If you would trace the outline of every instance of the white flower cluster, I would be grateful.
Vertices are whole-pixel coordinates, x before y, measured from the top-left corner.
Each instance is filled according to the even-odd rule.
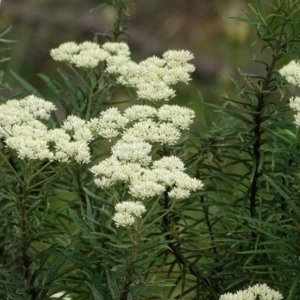
[[[131,182],[130,189],[131,193],[136,196],[139,195],[143,198],[153,196],[159,194],[171,185],[181,188],[178,193],[190,188],[185,188],[187,179],[181,169],[174,167],[174,171],[180,171],[180,173],[175,172],[168,174],[174,179],[167,181],[165,166],[161,168],[158,162],[151,166],[151,158],[152,144],[172,145],[176,143],[181,135],[181,131],[188,129],[194,118],[194,112],[190,109],[176,105],[164,105],[157,109],[151,106],[145,105],[133,105],[125,110],[123,114],[115,108],[111,108],[101,113],[98,119],[91,120],[91,130],[106,138],[114,138],[121,135],[121,137],[112,148],[112,156],[101,162],[90,170],[96,175],[95,181],[98,186],[104,187],[108,187],[119,181]],[[178,161],[173,158],[168,161],[171,165],[173,164],[178,165]],[[147,195],[143,196],[146,192],[144,185],[151,185],[153,191],[148,187]],[[176,196],[173,191],[174,198],[179,198],[177,193]],[[164,174],[160,177],[159,170]]]
[[[299,61],[292,61],[286,65],[279,70],[279,72],[291,85],[296,86],[300,86],[300,65]],[[298,128],[300,125],[300,97],[293,97],[289,99],[290,103],[290,107],[296,112],[295,119],[295,123]]]
[[[11,135],[12,127],[39,120],[47,120],[50,116],[51,112],[56,109],[54,105],[50,102],[44,100],[33,95],[31,95],[19,100],[10,100],[0,106],[0,138],[7,137]]]
[[[82,68],[93,68],[97,67],[100,62],[105,61],[109,54],[106,50],[100,48],[100,46],[96,43],[88,41],[79,44],[72,42],[67,42],[62,44],[57,48],[50,50],[50,54],[54,60],[59,61],[67,62],[73,64],[77,67]]]
[[[7,147],[14,149],[17,153],[18,157],[22,159],[41,160],[54,160],[54,154],[50,150],[48,146],[47,127],[42,123],[36,120],[35,120],[19,125],[15,125],[11,127],[10,135],[4,140]]]
[[[128,191],[134,198],[144,199],[160,195],[167,192],[169,197],[173,199],[183,199],[189,197],[191,192],[201,189],[203,185],[202,181],[191,177],[185,173],[184,163],[177,156],[165,156],[158,160],[153,161],[151,156],[152,148],[152,144],[171,145],[175,144],[181,136],[181,131],[188,129],[194,117],[194,112],[187,108],[174,105],[164,105],[157,109],[151,106],[145,105],[135,105],[126,109],[123,114],[116,109],[111,109],[107,110],[107,116],[104,111],[98,119],[93,119],[91,123],[92,130],[107,138],[121,137],[111,148],[111,156],[91,168],[91,172],[95,175],[95,184],[103,188],[107,188],[119,182],[127,183]],[[117,212],[113,218],[117,225],[127,227],[132,225],[137,216],[132,214],[124,213],[120,213],[116,207]]]
[[[185,173],[183,162],[176,156],[163,157],[153,162],[152,157],[154,149],[161,145],[175,145],[180,138],[183,130],[187,130],[193,121],[195,114],[191,109],[175,105],[164,104],[158,108],[148,105],[134,105],[128,108],[122,113],[114,107],[100,113],[99,117],[91,119],[87,124],[75,117],[70,117],[66,120],[61,129],[57,129],[51,140],[63,161],[70,153],[79,160],[78,155],[72,146],[85,138],[84,142],[88,143],[93,137],[100,136],[109,140],[118,138],[111,149],[111,156],[92,167],[90,171],[94,174],[96,186],[107,188],[119,182],[125,183],[128,188],[128,192],[135,198],[143,199],[167,193],[170,198],[177,199],[183,199],[189,197],[190,193],[202,188],[203,184],[200,180],[192,178]],[[67,42],[52,50],[51,55],[53,59],[75,65],[76,67],[91,68],[97,67],[100,62],[104,62],[105,72],[115,77],[117,83],[136,89],[137,98],[156,102],[169,100],[175,96],[175,90],[171,87],[180,82],[187,83],[190,79],[190,75],[195,69],[193,65],[188,62],[194,57],[188,50],[171,50],[164,53],[161,58],[154,56],[137,63],[131,60],[129,47],[126,43],[107,42],[100,46],[92,42],[86,42],[79,44],[72,42]],[[144,205],[139,202],[123,202],[116,205],[116,212],[114,220],[118,226],[130,226],[134,223],[135,219],[140,217],[144,211]],[[62,139],[66,140],[71,149],[65,152],[59,146],[64,144]],[[89,157],[88,148],[79,151]],[[63,137],[63,133],[71,136],[71,141]],[[76,144],[76,149],[80,148]]]
[[[94,118],[90,120],[90,126],[92,131],[95,135],[99,135],[105,138],[111,139],[116,137],[120,134],[120,130],[124,127],[125,127],[128,122],[128,120],[126,117],[122,116],[121,112],[116,108],[112,107],[103,112],[101,112],[99,117],[98,118]]]
[[[263,300],[279,300],[283,299],[283,296],[278,292],[272,289],[265,284],[257,284],[244,290],[239,291],[233,294],[231,293],[222,294],[219,300],[254,300],[258,299]]]
[[[167,157],[163,157],[159,160],[153,161],[151,168],[146,168],[139,174],[131,174],[129,186],[129,192],[133,197],[144,199],[150,197],[156,196],[168,191],[168,196],[173,199],[183,199],[188,197],[191,191],[195,191],[201,189],[203,185],[202,181],[191,177],[184,172],[184,164],[178,157],[172,156]]]
[[[132,142],[134,137],[135,140],[140,140],[151,143],[169,144],[170,145],[176,144],[181,135],[181,131],[189,128],[193,121],[195,115],[194,111],[188,108],[175,105],[168,105],[166,104],[157,109],[148,105],[134,105],[126,109],[123,114],[116,108],[111,108],[101,113],[99,117],[95,118],[90,121],[92,132],[108,139],[115,138],[122,134],[124,141]]]
[[[0,106],[0,138],[2,138],[6,146],[16,151],[19,158],[33,160],[54,160],[62,162],[68,162],[73,160],[79,163],[87,163],[90,159],[90,152],[88,144],[93,138],[89,123],[75,116],[70,116],[66,119],[61,128],[50,129],[41,121],[46,121],[50,118],[50,113],[56,109],[52,103],[32,95],[20,100],[10,100]]]
[[[146,212],[145,206],[139,201],[125,201],[119,203],[115,205],[116,212],[113,218],[117,226],[121,226],[128,227],[132,226],[135,222],[137,218],[141,218],[142,214]]]
[[[178,168],[179,164],[183,166],[183,162],[179,158],[174,156],[164,157],[159,160],[154,161],[151,166],[144,167],[137,163],[128,162],[124,161],[120,161],[113,155],[94,166],[91,169],[95,176],[95,184],[103,188],[110,187],[118,182],[127,182],[129,193],[133,196],[137,198],[143,199],[159,195],[168,190],[169,197],[175,199],[183,199],[188,197],[191,191],[195,191],[201,189],[203,185],[202,181],[191,177],[184,173],[184,168]],[[168,166],[165,165],[166,162]]]
[[[300,127],[300,97],[293,97],[289,99],[290,103],[290,106],[296,113],[294,117],[295,119],[295,123],[297,127]]]
[[[124,43],[109,42],[105,43],[100,47],[97,43],[88,41],[80,44],[73,42],[67,42],[62,44],[57,48],[51,50],[50,54],[54,60],[66,62],[74,65],[80,68],[96,68],[100,62],[106,62],[106,70],[109,74],[113,74],[119,84],[131,87],[136,89],[138,98],[153,101],[169,100],[175,96],[175,90],[170,87],[180,82],[187,83],[190,79],[190,75],[195,69],[193,65],[188,62],[194,57],[188,50],[170,50],[164,53],[161,58],[154,56],[138,63],[131,60],[130,55],[130,51],[128,45]]]
[[[291,84],[295,86],[299,86],[300,84],[300,64],[298,61],[292,60],[294,61],[291,61],[286,65],[282,67],[279,71],[279,72],[281,75],[283,77]]]
[[[169,100],[175,96],[175,90],[169,87],[183,81],[186,83],[190,80],[190,75],[195,69],[193,65],[187,62],[193,58],[193,56],[189,51],[183,50],[171,50],[166,52],[165,52],[161,58],[154,56],[138,63],[131,61],[128,56],[118,56],[107,58],[107,70],[108,72],[117,76],[117,81],[121,84],[136,89],[138,98],[153,101]]]
[[[164,157],[156,161],[152,161],[151,153],[152,149],[152,144],[171,145],[175,144],[181,136],[181,131],[188,129],[194,117],[194,112],[189,108],[166,104],[157,109],[148,105],[134,105],[126,109],[122,115],[117,109],[111,108],[101,114],[98,120],[92,120],[93,131],[95,131],[107,138],[113,138],[121,135],[121,137],[111,149],[111,156],[91,168],[95,176],[95,184],[101,187],[109,187],[119,182],[124,182],[128,184],[129,193],[134,197],[143,199],[159,195],[168,190],[169,198],[180,199],[187,198],[191,191],[195,191],[203,187],[202,181],[190,177],[184,173],[184,165],[180,159],[174,156]]]

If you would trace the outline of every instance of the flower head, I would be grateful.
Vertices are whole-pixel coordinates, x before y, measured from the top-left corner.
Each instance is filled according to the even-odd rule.
[[[162,122],[160,123],[150,119],[146,119],[135,123],[129,128],[124,132],[124,136],[133,136],[146,142],[152,143],[156,143],[168,145],[174,145],[180,139],[181,133],[173,124],[169,123]]]
[[[95,68],[100,62],[105,61],[110,54],[106,50],[102,49],[97,43],[89,41],[85,41],[84,43],[78,44],[74,42],[67,42],[62,44],[57,48],[50,50],[50,54],[55,61],[61,61],[73,64],[79,68]]]
[[[300,63],[297,61],[293,60],[286,65],[282,67],[279,71],[280,74],[291,84],[295,86],[299,86],[300,84]]]
[[[115,208],[116,212],[113,218],[117,226],[129,227],[133,225],[135,222],[137,218],[141,218],[142,214],[146,212],[145,206],[139,201],[125,201],[117,204],[116,204]]]
[[[37,120],[33,120],[23,124],[18,125],[14,125],[11,129],[10,135],[5,139],[6,146],[16,151],[19,158],[23,159],[36,160],[53,160],[55,155],[50,151],[48,143],[48,132],[47,128],[44,124]]]
[[[265,284],[257,284],[253,286],[243,290],[237,292],[233,294],[231,293],[222,294],[219,300],[254,300],[258,299],[263,300],[279,300],[283,299],[283,296],[278,292],[272,289]]]
[[[113,138],[117,137],[128,122],[128,120],[126,117],[122,116],[121,112],[116,108],[112,107],[100,113],[100,117],[92,119],[90,122],[90,127],[92,131],[92,132],[96,133],[105,138]]]
[[[128,182],[137,174],[141,174],[144,169],[140,164],[136,163],[119,161],[116,157],[112,156],[108,158],[91,168],[91,172],[95,175],[95,184],[100,187],[104,188],[105,187],[109,187],[118,182]]]
[[[120,139],[112,148],[112,155],[121,161],[133,162],[134,163],[136,162],[141,164],[142,165],[147,165],[151,161],[151,157],[149,155],[151,151],[152,148],[150,144],[142,141],[126,142],[128,141]]]
[[[127,44],[122,42],[107,42],[103,44],[102,48],[108,52],[112,55],[119,56],[130,56],[130,52],[129,48]]]
[[[72,41],[70,42],[66,42],[62,44],[57,48],[51,50],[50,53],[51,56],[54,60],[59,61],[70,62],[73,56],[74,55],[78,53],[80,49],[79,45]]]
[[[88,123],[84,120],[76,116],[72,115],[69,115],[64,121],[62,127],[66,132],[70,134],[73,140],[80,141],[84,141],[88,142],[92,140],[93,136],[90,127],[89,123]]]
[[[83,139],[73,140],[69,134],[62,128],[56,128],[48,131],[48,137],[49,143],[53,150],[55,160],[60,162],[67,163],[72,161],[76,161],[78,163],[88,163],[90,160],[90,150],[88,145],[88,141]]]
[[[184,107],[176,105],[169,105],[165,104],[158,109],[157,114],[158,118],[162,121],[172,122],[171,123],[178,128],[183,130],[188,129],[188,128],[192,123],[195,116],[195,115],[194,111],[186,107]]]
[[[194,56],[190,53],[191,52],[180,50],[181,51],[173,50],[165,53],[161,59],[155,56],[148,58],[138,63],[136,63],[129,59],[129,55],[120,54],[120,51],[114,56],[107,59],[107,66],[106,71],[116,76],[118,83],[135,89],[139,99],[144,99],[155,102],[160,101],[167,101],[175,96],[175,90],[170,86],[182,82],[188,82],[190,79],[190,73],[194,71],[195,67],[187,62]],[[106,43],[103,48],[107,49]]]
[[[124,111],[124,116],[130,120],[131,121],[136,121],[143,120],[155,117],[157,113],[157,111],[154,107],[147,105],[132,105]]]
[[[0,106],[0,137],[6,137],[12,134],[11,131],[13,126],[18,125],[23,125],[26,123],[31,122],[35,120],[47,120],[50,116],[51,112],[56,109],[54,105],[50,102],[36,96],[31,95],[19,100],[13,99],[8,101]]]

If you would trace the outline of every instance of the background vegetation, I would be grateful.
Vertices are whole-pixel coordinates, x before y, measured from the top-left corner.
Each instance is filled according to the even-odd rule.
[[[2,207],[2,259],[1,282],[4,288],[0,295],[12,295],[10,299],[47,299],[49,294],[63,290],[80,299],[218,299],[221,293],[236,290],[257,282],[265,282],[281,291],[288,300],[300,299],[299,232],[300,211],[299,200],[299,139],[286,98],[286,84],[276,70],[292,58],[297,58],[300,37],[299,6],[296,1],[273,1],[268,5],[257,2],[247,6],[245,1],[167,1],[135,1],[127,7],[127,1],[105,1],[109,4],[97,8],[98,1],[66,1],[62,4],[55,1],[3,1],[1,8],[1,26],[3,30],[13,23],[8,38],[17,40],[12,48],[9,81],[11,88],[1,92],[5,98],[38,90],[40,94],[55,101],[57,90],[62,98],[79,98],[75,89],[71,89],[70,79],[60,82],[54,90],[50,78],[59,78],[55,70],[57,66],[49,57],[49,50],[62,42],[70,40],[80,41],[92,39],[96,35],[101,42],[108,36],[127,41],[138,59],[174,48],[190,49],[195,55],[196,72],[192,84],[181,89],[175,103],[188,104],[198,112],[197,123],[187,141],[168,151],[181,157],[187,165],[189,173],[204,180],[206,189],[186,201],[178,202],[170,209],[167,197],[160,199],[160,208],[147,218],[148,225],[142,233],[144,241],[133,253],[131,242],[126,233],[115,229],[110,223],[112,209],[108,196],[91,185],[92,179],[87,170],[73,166],[67,168],[66,173],[46,191],[32,191],[40,205],[31,209],[30,228],[34,231],[42,218],[44,223],[34,234],[39,238],[31,244],[31,254],[35,259],[31,269],[31,293],[14,264],[14,255],[21,247],[11,234],[11,227],[18,215],[14,201],[8,201],[10,192],[19,190],[6,176],[9,172],[2,161],[1,187]],[[100,157],[108,154],[105,145],[94,145]],[[53,173],[39,174],[41,182]],[[68,95],[64,94],[64,84],[69,84]],[[229,19],[229,15],[239,17],[244,20]],[[57,227],[53,227],[53,219],[59,220]],[[105,96],[100,104],[107,105]],[[45,76],[36,76],[40,73],[47,74],[47,81]],[[67,109],[62,103],[62,114]],[[248,46],[256,40],[254,48]],[[159,223],[153,222],[160,216]]]

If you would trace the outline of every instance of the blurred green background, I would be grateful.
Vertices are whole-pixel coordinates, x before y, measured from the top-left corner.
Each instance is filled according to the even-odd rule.
[[[177,102],[186,103],[193,101],[193,109],[201,110],[201,98],[208,102],[222,103],[222,95],[234,93],[234,87],[229,78],[238,78],[239,69],[249,72],[258,71],[259,66],[253,64],[252,59],[256,49],[249,47],[255,37],[255,29],[244,23],[232,18],[241,16],[248,11],[246,0],[150,0],[134,0],[124,24],[129,35],[121,38],[131,46],[134,58],[138,60],[151,55],[159,55],[169,49],[187,49],[194,53],[195,57],[194,63],[197,69],[193,76],[193,80],[188,87],[184,86],[179,87]],[[100,41],[105,41],[105,35],[112,29],[116,16],[116,11],[109,5],[100,5],[105,1],[93,0],[2,0],[0,11],[0,31],[12,26],[8,36],[16,41],[11,50],[11,60],[7,67],[21,76],[40,91],[45,88],[44,84],[37,74],[42,73],[55,76],[55,69],[62,66],[51,59],[48,51],[63,42],[72,40],[79,42],[93,39],[96,34]],[[9,81],[13,88],[5,97],[13,97],[22,91],[10,77]]]

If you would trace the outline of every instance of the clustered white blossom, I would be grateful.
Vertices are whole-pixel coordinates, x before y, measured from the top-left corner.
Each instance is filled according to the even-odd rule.
[[[300,128],[300,97],[293,97],[289,99],[290,103],[289,102],[290,107],[297,113],[294,115],[295,121],[296,122],[294,122],[298,128],[299,126]]]
[[[170,145],[176,144],[180,138],[182,130],[186,130],[191,123],[194,117],[194,112],[190,109],[174,105],[164,105],[157,109],[147,105],[135,105],[126,109],[122,115],[118,110],[107,109],[108,118],[104,111],[100,116],[98,120],[93,120],[93,124],[102,124],[107,126],[104,131],[104,137],[109,138],[114,138],[117,134],[121,135],[120,139],[115,143],[111,150],[111,156],[90,169],[95,174],[95,183],[101,187],[109,187],[120,181],[128,183],[129,193],[133,196],[139,198],[146,198],[158,195],[170,188],[169,197],[177,199],[187,198],[190,194],[190,192],[202,188],[202,181],[191,178],[184,172],[184,166],[180,159],[174,156],[166,157],[156,161],[152,161],[151,154],[153,144]],[[100,136],[101,134],[101,126],[93,126]],[[103,120],[112,120],[104,124]],[[106,135],[109,131],[113,135]],[[117,121],[122,119],[122,123]]]
[[[135,223],[136,219],[137,218],[141,218],[142,214],[145,213],[146,209],[144,205],[139,201],[125,201],[123,202],[117,203],[115,207],[116,211],[116,212],[113,218],[117,226],[123,226],[127,227],[131,226]]]
[[[175,96],[175,91],[171,86],[181,82],[187,83],[190,79],[190,75],[195,69],[193,65],[188,62],[194,57],[188,50],[170,50],[164,53],[161,58],[154,56],[137,63],[131,60],[130,55],[130,51],[128,45],[124,43],[108,42],[100,46],[96,43],[87,41],[80,44],[73,42],[67,42],[62,44],[57,48],[51,50],[50,54],[54,60],[66,62],[81,68],[94,68],[98,66],[101,61],[106,63],[106,72],[115,76],[118,83],[122,85],[134,88],[136,90],[138,98],[153,101],[159,101],[163,100],[167,101]]]
[[[156,161],[152,161],[153,147],[159,145],[174,145],[179,141],[183,130],[187,130],[192,123],[195,115],[191,109],[175,105],[164,104],[156,108],[149,105],[134,105],[128,108],[123,112],[114,107],[110,108],[103,112],[97,117],[86,122],[74,116],[68,117],[61,128],[53,130],[50,139],[56,150],[55,156],[64,161],[71,157],[78,161],[89,160],[88,142],[95,137],[100,136],[114,141],[110,156],[91,168],[95,176],[95,184],[103,188],[108,188],[119,182],[127,183],[128,191],[134,198],[143,199],[159,195],[167,192],[170,198],[177,199],[187,198],[191,192],[202,188],[203,182],[189,176],[184,171],[184,163],[176,156],[164,157]],[[171,87],[180,82],[187,83],[190,79],[190,75],[194,70],[194,66],[188,62],[194,57],[188,50],[171,50],[164,53],[161,58],[154,56],[137,63],[131,60],[129,46],[124,43],[107,42],[100,46],[93,42],[86,42],[79,44],[72,42],[67,42],[52,50],[51,55],[54,60],[65,62],[80,68],[95,68],[102,61],[106,73],[115,77],[117,83],[135,89],[138,98],[156,102],[169,100],[175,96],[175,90]],[[138,214],[131,212],[133,204],[145,207],[139,202],[123,202],[121,207],[117,203],[114,219],[118,226],[131,226],[142,213]],[[128,208],[122,210],[123,206]]]
[[[32,120],[32,121],[18,125],[12,126],[10,130],[10,135],[8,135],[4,141],[5,141],[6,146],[16,151],[18,156],[22,159],[41,160],[54,160],[54,154],[50,150],[48,146],[48,136],[47,138],[48,131],[46,126],[42,123],[36,120]]]
[[[97,118],[93,118],[90,122],[90,126],[92,131],[95,135],[99,135],[105,138],[111,139],[116,137],[120,134],[120,130],[128,123],[128,119],[126,117],[122,116],[121,112],[116,108],[115,107],[111,107],[105,111],[100,113],[100,116]]]
[[[300,84],[300,65],[299,61],[292,60],[286,65],[282,67],[279,71],[280,74],[291,84],[295,86],[299,86]]]
[[[110,156],[91,168],[97,186],[104,188],[110,187],[119,182],[126,185],[129,193],[134,198],[141,200],[167,193],[171,199],[183,199],[189,197],[190,193],[203,187],[202,181],[191,177],[185,173],[184,163],[177,157],[173,156],[163,157],[157,160],[153,160],[152,156],[158,146],[173,145],[177,144],[183,131],[188,129],[193,121],[195,114],[190,108],[173,105],[163,103],[176,95],[172,86],[180,82],[187,83],[190,79],[190,75],[194,70],[194,66],[188,62],[194,57],[189,51],[181,50],[171,50],[164,53],[161,58],[154,56],[138,63],[131,61],[129,46],[124,43],[107,42],[101,46],[96,43],[88,41],[79,44],[72,42],[63,43],[57,49],[52,49],[50,54],[54,60],[61,61],[75,66],[88,69],[96,68],[102,61],[105,73],[115,77],[117,83],[134,88],[138,98],[156,102],[156,107],[149,105],[134,105],[121,112],[118,108],[113,107],[101,112],[99,116],[86,121],[74,115],[66,117],[61,127],[50,129],[43,123],[49,119],[51,112],[56,109],[53,104],[35,96],[29,96],[20,100],[10,100],[0,106],[0,137],[6,146],[15,150],[20,158],[32,160],[46,160],[64,162],[75,161],[79,163],[88,163],[91,158],[89,143],[94,139],[100,136],[114,141]],[[113,219],[118,226],[130,227],[146,211],[143,203],[139,201],[125,201],[115,205],[116,212]],[[158,101],[162,101],[162,105],[157,105]]]
[[[50,116],[51,112],[56,109],[54,105],[50,102],[44,100],[33,95],[31,95],[19,100],[10,100],[0,106],[0,138],[7,137],[13,133],[11,131],[14,126],[39,120],[47,120]]]
[[[153,101],[169,100],[175,96],[175,91],[171,86],[181,82],[187,83],[190,79],[190,75],[194,70],[194,66],[188,62],[194,57],[189,51],[183,50],[169,50],[163,54],[162,58],[154,56],[138,63],[131,61],[127,56],[123,57],[110,57],[107,61],[107,72],[108,72],[117,76],[117,82],[126,86],[132,87],[136,90],[138,98]]]
[[[0,106],[0,136],[6,146],[16,151],[19,158],[33,160],[44,160],[64,162],[75,161],[79,163],[88,163],[90,159],[89,141],[93,138],[89,123],[75,116],[69,116],[64,122],[61,128],[50,129],[43,123],[49,119],[51,112],[56,109],[52,103],[33,95],[31,95],[19,100],[10,100]]]
[[[67,42],[62,44],[57,48],[51,50],[50,54],[54,60],[59,61],[67,62],[73,64],[77,67],[88,68],[93,68],[97,67],[100,62],[104,61],[110,55],[106,50],[102,49],[97,43],[87,41],[80,44],[73,42]]]
[[[283,296],[279,292],[272,289],[266,284],[257,284],[253,286],[243,290],[241,290],[233,294],[234,293],[228,293],[221,295],[220,299],[218,300],[254,300],[258,299],[263,300],[279,300],[283,299]]]
[[[126,183],[130,195],[134,198],[143,200],[166,193],[172,199],[184,199],[189,197],[191,192],[197,191],[203,187],[202,181],[191,177],[185,173],[184,163],[177,156],[165,156],[157,160],[153,160],[151,154],[153,149],[153,145],[173,145],[177,143],[181,135],[182,131],[188,129],[194,117],[194,112],[189,108],[166,104],[158,108],[147,105],[134,105],[128,108],[122,113],[116,109],[109,109],[101,113],[98,119],[92,119],[92,130],[109,139],[119,137],[118,141],[111,147],[111,156],[91,168],[91,170],[95,177],[95,184],[102,188],[108,188],[120,182]],[[132,214],[125,216],[117,212],[114,219],[118,226],[130,227],[134,222],[136,216]],[[103,124],[104,128],[99,125]]]
[[[94,118],[90,121],[91,131],[105,138],[112,139],[122,135],[124,141],[130,139],[131,143],[133,137],[136,139],[151,143],[157,143],[173,145],[179,140],[182,130],[186,130],[192,123],[195,115],[194,111],[186,107],[166,104],[157,109],[148,105],[134,105],[126,109],[123,114],[118,109],[114,107],[102,112],[98,118]]]
[[[287,82],[294,86],[300,87],[300,65],[299,61],[292,61],[286,65],[279,70],[279,73],[285,78]],[[300,97],[291,97],[289,101],[290,102],[289,104],[292,109],[296,112],[295,116],[295,123],[298,128],[300,125]]]

